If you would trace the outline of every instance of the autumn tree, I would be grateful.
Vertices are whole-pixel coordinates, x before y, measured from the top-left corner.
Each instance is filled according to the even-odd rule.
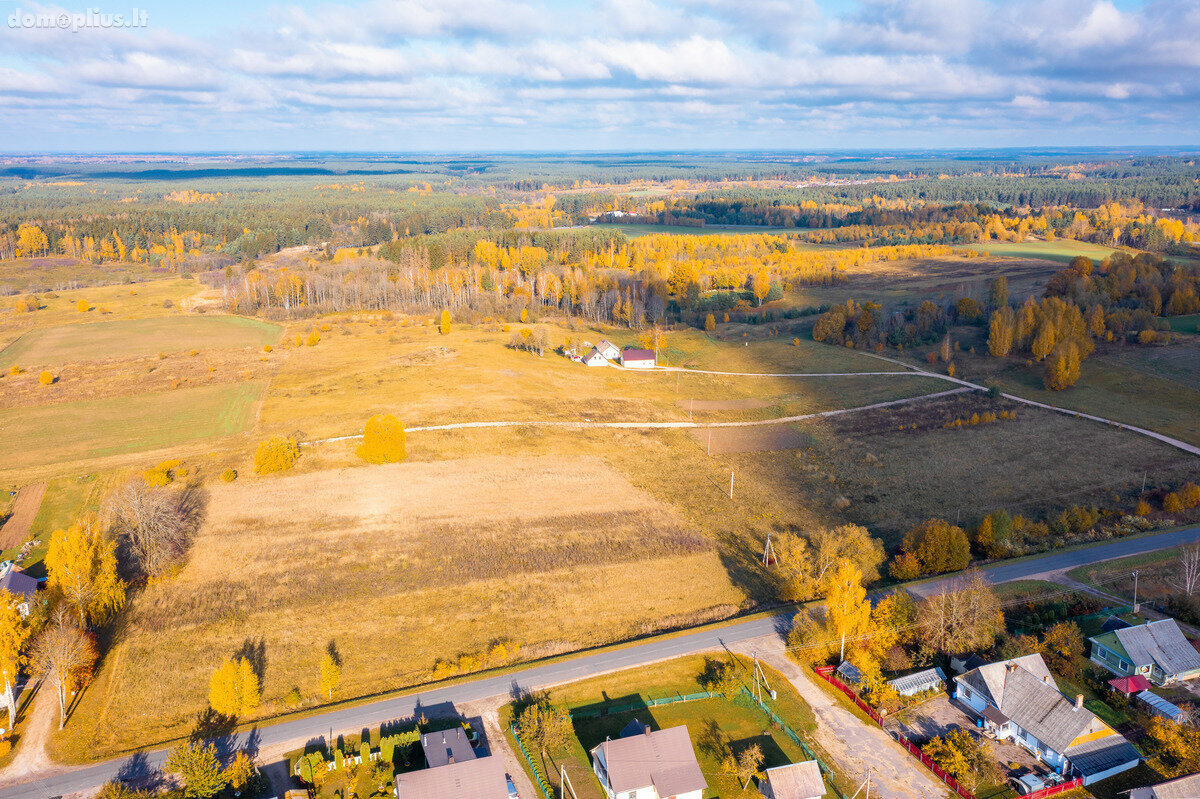
[[[222,772],[215,744],[197,741],[188,741],[178,745],[170,751],[164,768],[168,772],[178,775],[183,783],[184,796],[190,799],[210,799],[222,791],[228,785],[225,776]]]
[[[964,569],[970,562],[970,543],[964,531],[960,528],[940,519],[929,519],[906,532],[902,545],[902,550],[913,554],[919,562],[924,573],[937,574]]]
[[[1200,731],[1191,725],[1181,724],[1162,717],[1153,717],[1148,727],[1148,747],[1153,753],[1152,762],[1164,776],[1170,778],[1200,772]]]
[[[448,309],[443,309],[440,316],[439,325],[439,332],[443,335],[448,335],[451,328],[451,316]]]
[[[787,532],[780,535],[772,541],[776,559],[776,571],[779,595],[785,601],[805,601],[812,598],[817,582],[814,578],[812,561],[807,540],[797,533]]]
[[[868,584],[877,581],[880,576],[879,568],[886,559],[884,548],[880,540],[871,536],[867,528],[856,524],[845,524],[832,529],[821,527],[810,532],[808,536],[815,581],[823,584],[828,574],[842,558],[852,562],[861,573],[863,582]]]
[[[260,443],[256,449],[254,460],[256,473],[263,474],[291,469],[299,457],[299,448],[296,439],[281,435],[276,435]]]
[[[261,699],[259,679],[249,658],[225,659],[214,673],[210,681],[209,700],[210,706],[218,713],[225,716],[240,716],[249,714],[257,708]]]
[[[991,355],[997,357],[1005,357],[1012,349],[1014,341],[1015,315],[1011,307],[1005,305],[992,314],[989,324],[988,349]]]
[[[544,760],[546,750],[560,748],[566,745],[574,735],[574,731],[570,715],[564,708],[554,705],[545,696],[531,697],[525,707],[517,714],[516,731],[521,738],[534,744],[540,749]]]
[[[1073,385],[1080,378],[1080,355],[1078,347],[1074,341],[1065,341],[1054,349],[1047,363],[1043,378],[1045,387],[1050,390],[1064,390]]]
[[[989,281],[989,294],[988,303],[993,309],[997,309],[1007,306],[1009,297],[1007,277],[1002,274]]]
[[[1081,661],[1086,651],[1085,639],[1080,629],[1073,621],[1065,620],[1053,625],[1044,633],[1040,650],[1048,660],[1048,664],[1053,672],[1062,674],[1069,679],[1078,679],[1081,672]]]
[[[716,326],[716,321],[713,313],[707,313],[704,324],[704,330],[709,333],[715,332]]]
[[[239,751],[223,770],[222,775],[225,782],[235,793],[239,794],[249,787],[258,775],[258,769],[252,757],[245,751]]]
[[[744,792],[751,781],[759,771],[764,761],[764,755],[760,745],[756,743],[744,748],[737,756],[737,774],[742,786]]]
[[[988,648],[994,643],[996,636],[1005,629],[1001,601],[979,571],[953,579],[945,590],[924,599],[917,607],[918,638],[925,647],[931,651],[947,654]]]
[[[359,457],[368,462],[378,464],[403,462],[406,458],[406,435],[405,428],[394,415],[380,414],[371,417],[367,422],[364,431],[363,442],[357,450]]]
[[[198,523],[202,500],[195,489],[186,489],[181,492],[151,487],[142,477],[134,477],[124,483],[107,498],[105,505],[105,514],[112,536],[123,544],[128,554],[132,555],[138,568],[148,577],[157,577],[180,562],[187,550]]]
[[[38,636],[30,653],[30,663],[34,672],[54,687],[60,703],[59,730],[64,726],[66,718],[67,694],[76,690],[89,678],[97,656],[96,648],[91,636],[69,624],[64,624],[60,613],[59,619]]]
[[[989,744],[982,739],[978,739],[965,730],[957,729],[942,736],[933,738],[921,750],[927,757],[967,789],[973,792],[981,785],[993,785],[1002,782],[1003,778]]]
[[[63,597],[77,615],[81,630],[93,624],[101,624],[124,605],[126,598],[126,585],[118,576],[115,543],[105,536],[93,519],[85,519],[64,530],[57,530],[52,534],[45,560],[48,571],[48,585],[50,590]]]
[[[1195,596],[1200,587],[1200,542],[1181,547],[1180,556],[1177,562],[1174,575],[1167,578],[1167,582],[1187,597]]]
[[[15,725],[17,708],[14,687],[21,668],[27,660],[26,650],[32,633],[31,627],[20,611],[22,599],[9,592],[0,592],[0,672],[3,676],[4,686],[4,700],[9,712],[9,730]]]
[[[47,252],[49,248],[48,238],[43,230],[39,226],[23,223],[18,226],[17,233],[17,257],[33,257],[41,255]]]
[[[840,659],[844,659],[847,638],[854,642],[871,632],[871,603],[867,600],[861,572],[850,560],[842,559],[828,576],[826,584],[825,619],[826,628],[832,636],[839,640]]]
[[[333,692],[340,686],[342,671],[341,660],[333,643],[331,641],[322,658],[319,669],[320,689],[331,701]]]

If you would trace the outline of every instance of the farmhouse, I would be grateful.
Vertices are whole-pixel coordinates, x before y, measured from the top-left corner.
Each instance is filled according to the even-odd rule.
[[[626,349],[620,353],[622,365],[627,368],[653,368],[656,364],[656,357],[654,351],[650,350],[634,349]]]
[[[1063,776],[1081,776],[1085,785],[1132,768],[1141,760],[1137,750],[1125,739],[1084,707],[1082,695],[1072,703],[1055,686],[1054,679],[1038,653],[982,666],[957,677],[955,698],[982,717],[979,723],[999,740],[1008,740],[1028,750]]]
[[[608,362],[596,347],[594,348],[581,357],[581,362],[588,366],[602,366],[607,364]]]
[[[16,596],[20,601],[18,608],[23,617],[29,614],[32,602],[36,595],[38,585],[38,581],[10,563],[4,569],[0,579],[0,588]]]
[[[1173,618],[1113,630],[1090,638],[1090,659],[1118,676],[1142,675],[1155,685],[1163,686],[1200,676],[1200,655],[1184,636]]]
[[[604,359],[611,360],[615,360],[619,358],[621,353],[617,347],[606,339],[603,339],[595,345],[595,349]]]
[[[1194,774],[1165,782],[1152,786],[1137,788],[1129,792],[1129,799],[1194,799],[1200,795],[1200,774]]]
[[[760,785],[760,790],[765,799],[819,799],[825,795],[826,791],[818,762],[813,760],[766,769],[765,778]]]
[[[645,726],[642,733],[603,742],[591,751],[595,774],[609,799],[675,799],[700,799],[707,785],[696,758],[686,726],[679,726],[657,731]]]
[[[442,799],[453,796],[459,799],[508,799],[507,779],[502,758],[492,755],[477,757],[460,726],[450,730],[423,735],[420,742],[429,768],[397,775],[395,789],[396,799]]]

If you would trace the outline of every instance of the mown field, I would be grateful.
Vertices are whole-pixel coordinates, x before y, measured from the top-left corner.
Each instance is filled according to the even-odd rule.
[[[436,658],[483,652],[494,640],[514,640],[532,657],[624,638],[662,626],[730,614],[746,597],[732,582],[713,538],[595,457],[495,457],[322,471],[210,485],[209,516],[186,567],[173,579],[155,584],[134,600],[113,651],[58,745],[70,754],[98,756],[182,733],[205,703],[212,668],[248,643],[266,650],[263,715],[283,709],[283,697],[295,686],[309,699],[319,696],[317,667],[327,642],[335,639],[344,661],[343,698],[428,680]]]
[[[85,361],[133,357],[197,349],[219,349],[241,347],[257,347],[278,342],[281,328],[277,325],[259,320],[233,316],[195,315],[97,322],[36,329],[25,334],[0,352],[0,369],[17,363],[28,369]]]
[[[263,382],[223,384],[132,396],[0,410],[0,427],[6,444],[0,455],[0,472],[24,468],[164,448],[183,443],[230,436],[241,432],[253,419],[254,409],[264,389]]]
[[[1113,248],[1087,242],[1068,240],[1058,240],[1053,242],[1039,241],[1011,242],[991,241],[983,242],[963,248],[985,251],[992,255],[1020,258],[1033,258],[1068,263],[1080,254],[1099,261],[1117,250]]]

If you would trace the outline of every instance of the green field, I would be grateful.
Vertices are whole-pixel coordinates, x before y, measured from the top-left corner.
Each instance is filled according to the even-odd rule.
[[[0,459],[0,470],[12,469],[162,448],[186,442],[232,435],[240,432],[251,419],[254,406],[265,386],[260,382],[225,384],[157,393],[0,411],[0,430],[5,431],[5,447]]]
[[[1173,332],[1184,333],[1200,333],[1200,314],[1191,314],[1189,315],[1170,317],[1163,317]]]
[[[118,357],[132,357],[152,355],[159,352],[175,352],[193,349],[221,349],[272,344],[278,341],[282,329],[277,325],[259,320],[233,316],[202,315],[95,322],[86,324],[71,324],[33,330],[24,334],[0,353],[0,369],[16,363],[31,368]]]
[[[1020,258],[1033,258],[1068,263],[1080,254],[1096,260],[1102,259],[1117,250],[1112,248],[1091,243],[1065,240],[1059,240],[1052,242],[1035,241],[1017,242],[1008,242],[990,241],[962,247],[963,250],[972,249],[979,251],[987,251],[990,255]]]
[[[619,230],[629,236],[638,236],[654,234],[697,235],[767,233],[771,234],[802,233],[810,228],[796,227],[791,228],[775,227],[741,226],[735,225],[694,227],[675,225],[603,223],[591,226],[600,229],[612,229]]]

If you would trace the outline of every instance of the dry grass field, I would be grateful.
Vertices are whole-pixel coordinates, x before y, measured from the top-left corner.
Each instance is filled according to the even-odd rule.
[[[0,352],[0,369],[17,364],[29,369],[86,361],[145,356],[196,349],[260,348],[277,342],[281,331],[279,326],[259,320],[232,316],[195,315],[98,322],[36,329],[25,334]]]
[[[317,665],[328,640],[336,640],[345,664],[342,697],[362,695],[426,680],[436,658],[479,652],[499,638],[518,642],[533,656],[625,638],[661,626],[729,614],[746,599],[729,578],[712,538],[596,457],[494,457],[320,471],[211,486],[210,515],[194,547],[191,562],[174,578],[151,586],[134,601],[114,648],[59,745],[69,753],[96,756],[181,733],[205,702],[210,671],[249,642],[265,648],[264,713],[278,711],[293,685],[309,698],[317,694]]]

